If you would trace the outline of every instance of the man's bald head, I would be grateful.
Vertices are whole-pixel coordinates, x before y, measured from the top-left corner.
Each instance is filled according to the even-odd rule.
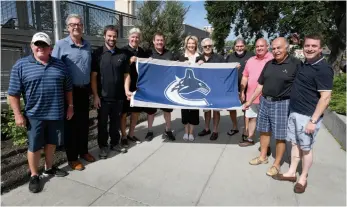
[[[257,40],[255,46],[256,54],[258,58],[261,58],[265,56],[268,51],[268,45],[267,41],[263,38],[261,38]]]
[[[289,44],[285,38],[283,37],[278,37],[272,41],[272,51],[274,58],[278,62],[282,62],[288,55]]]

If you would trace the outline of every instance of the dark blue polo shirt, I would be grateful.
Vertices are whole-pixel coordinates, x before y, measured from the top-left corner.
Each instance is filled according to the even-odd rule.
[[[72,90],[72,83],[71,78],[64,63],[59,59],[51,57],[48,64],[46,66],[36,61],[34,57],[31,55],[17,61],[13,67],[11,73],[8,94],[11,96],[18,96],[23,95],[25,106],[25,114],[30,118],[41,120],[64,120],[64,98],[65,92]]]
[[[298,113],[309,116],[312,116],[315,110],[317,105],[320,98],[320,91],[331,91],[333,86],[333,79],[334,73],[332,68],[326,61],[323,56],[313,63],[303,63],[298,68],[297,74],[293,84],[291,93],[290,98],[290,111]]]

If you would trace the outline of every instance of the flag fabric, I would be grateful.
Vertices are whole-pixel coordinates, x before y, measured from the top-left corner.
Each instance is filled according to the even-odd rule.
[[[238,72],[236,67],[239,63],[204,63],[201,65],[184,62],[171,61],[163,60],[138,58],[137,63],[138,80],[137,85],[137,91],[135,91],[131,99],[131,106],[141,107],[160,108],[185,109],[240,109],[241,105],[238,93]]]

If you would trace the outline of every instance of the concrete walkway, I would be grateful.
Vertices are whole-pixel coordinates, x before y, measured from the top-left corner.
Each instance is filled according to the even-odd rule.
[[[273,156],[270,157],[270,163],[266,165],[254,166],[249,165],[248,161],[258,155],[259,141],[254,147],[240,148],[237,144],[241,138],[241,133],[231,137],[225,134],[230,127],[231,122],[227,112],[223,111],[220,126],[220,136],[217,141],[211,142],[208,137],[198,138],[193,142],[186,142],[182,140],[183,132],[179,110],[175,110],[172,114],[173,125],[177,138],[176,142],[167,142],[160,137],[164,129],[164,120],[162,116],[156,117],[154,131],[158,136],[150,142],[144,142],[130,148],[128,154],[111,154],[110,158],[87,165],[84,171],[70,171],[68,177],[45,180],[44,188],[42,192],[38,194],[29,193],[27,184],[2,195],[2,205],[42,205],[46,206],[61,205],[77,205],[81,206],[94,205],[111,205],[115,206],[122,205],[179,205],[183,206],[200,205],[210,205],[214,206],[223,205],[244,205],[313,206],[319,205],[326,206],[337,205],[346,206],[346,154],[324,127],[320,131],[314,149],[314,163],[309,174],[307,192],[298,196],[293,191],[294,184],[274,180],[265,174],[273,161]],[[136,136],[143,138],[147,130],[147,122],[137,125]],[[200,131],[203,126],[202,112],[200,112],[200,126],[196,128],[196,132]],[[283,163],[282,172],[288,170],[288,163]],[[91,152],[97,157],[98,150],[96,149]],[[64,169],[69,170],[65,163]]]

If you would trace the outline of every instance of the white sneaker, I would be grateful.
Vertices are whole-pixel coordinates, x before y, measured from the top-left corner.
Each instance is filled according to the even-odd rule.
[[[183,137],[183,140],[188,141],[189,137],[189,135],[185,133]]]
[[[190,134],[189,135],[189,141],[194,141],[195,140],[194,135]]]

